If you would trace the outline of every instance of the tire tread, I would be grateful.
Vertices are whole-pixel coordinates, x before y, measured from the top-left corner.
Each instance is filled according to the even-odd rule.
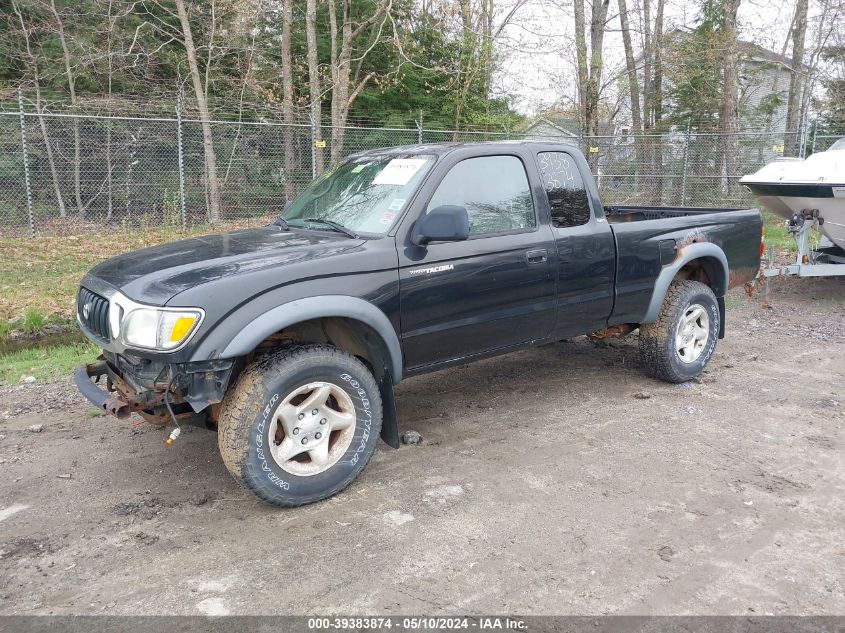
[[[306,496],[297,495],[295,498],[279,489],[271,492],[255,483],[259,475],[248,459],[250,449],[249,434],[252,426],[259,413],[268,393],[267,384],[284,378],[284,374],[304,362],[315,362],[357,365],[355,372],[372,379],[374,387],[367,390],[371,401],[382,411],[380,393],[368,368],[357,358],[335,347],[328,345],[303,345],[273,351],[261,357],[244,369],[230,392],[223,401],[218,429],[218,446],[225,466],[238,483],[264,501],[276,506],[289,507],[304,505],[329,497],[348,487],[368,463],[375,451],[365,455],[360,465],[339,483],[324,491]],[[372,432],[379,435],[381,418],[373,420]]]
[[[697,281],[687,280],[675,280],[670,284],[660,309],[657,320],[653,323],[640,325],[639,340],[639,348],[641,363],[644,370],[650,375],[661,380],[672,383],[682,383],[691,379],[678,373],[672,365],[669,353],[669,339],[674,336],[673,327],[678,311],[686,306],[690,295],[703,291],[711,295],[715,303],[715,296],[707,285]]]

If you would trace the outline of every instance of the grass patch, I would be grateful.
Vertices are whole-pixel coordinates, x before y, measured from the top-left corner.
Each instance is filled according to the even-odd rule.
[[[766,248],[773,245],[777,251],[786,250],[792,252],[797,252],[795,241],[790,233],[789,234],[786,228],[785,220],[765,210],[762,215],[764,223]]]
[[[103,228],[101,232],[78,235],[0,238],[0,339],[11,329],[31,327],[39,328],[48,323],[73,321],[75,296],[80,280],[90,268],[108,258],[130,251],[184,238],[245,227],[246,223],[215,227],[203,227],[184,231],[171,227],[153,227],[138,229]],[[3,326],[2,323],[16,317],[23,320],[24,326],[19,322]],[[252,227],[259,223],[252,220]]]
[[[36,309],[30,308],[26,310],[22,324],[22,328],[25,333],[30,334],[37,332],[47,323],[47,317]]]
[[[22,376],[34,376],[38,382],[47,382],[71,375],[74,368],[82,364],[92,362],[100,352],[93,344],[84,343],[44,348],[32,348],[6,354],[0,356],[0,384],[15,384],[19,382]]]

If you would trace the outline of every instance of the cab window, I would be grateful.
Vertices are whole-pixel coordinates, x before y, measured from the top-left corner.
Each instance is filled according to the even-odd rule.
[[[526,172],[522,161],[514,156],[486,156],[463,160],[452,168],[443,179],[427,205],[426,212],[441,205],[454,205],[466,207],[469,219],[471,237],[501,233],[533,230],[536,226],[536,215]]]

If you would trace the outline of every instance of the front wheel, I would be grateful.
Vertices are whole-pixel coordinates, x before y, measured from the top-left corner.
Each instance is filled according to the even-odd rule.
[[[312,345],[273,352],[245,368],[223,402],[218,429],[218,444],[225,465],[236,480],[264,501],[277,506],[297,506],[317,501],[333,495],[347,487],[365,467],[375,450],[382,422],[382,405],[376,381],[365,365],[355,357],[333,347]]]
[[[703,371],[714,351],[718,337],[720,318],[719,307],[715,296],[710,288],[701,282],[686,280],[679,280],[671,282],[657,319],[654,323],[640,325],[639,344],[641,361],[645,370],[652,375],[667,382],[678,383],[690,380]]]

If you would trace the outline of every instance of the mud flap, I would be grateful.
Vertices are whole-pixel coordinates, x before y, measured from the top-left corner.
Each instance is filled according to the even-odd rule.
[[[399,433],[394,392],[392,380],[389,372],[385,370],[379,383],[379,388],[382,401],[383,413],[383,417],[381,429],[381,439],[389,446],[396,449],[400,447]]]
[[[719,328],[718,339],[725,339],[726,317],[726,306],[724,297],[717,297],[717,304],[719,308],[720,314],[720,321]]]

